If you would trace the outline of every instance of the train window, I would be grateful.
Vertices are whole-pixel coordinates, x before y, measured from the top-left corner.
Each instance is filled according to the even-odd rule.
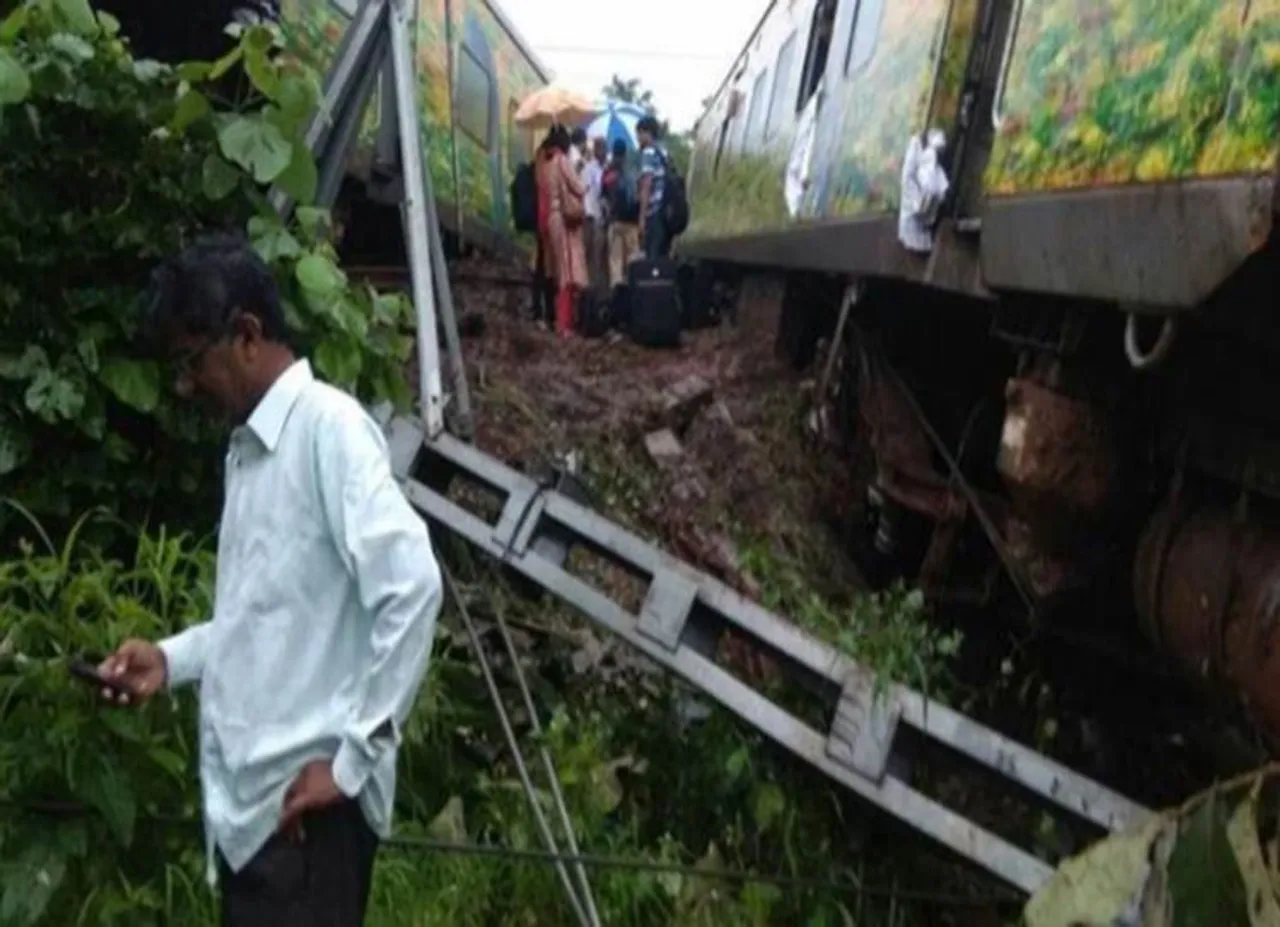
[[[846,62],[845,73],[850,74],[859,70],[869,62],[873,56],[878,39],[884,6],[884,0],[860,0],[855,16]]]
[[[774,82],[771,94],[765,129],[765,137],[770,138],[777,132],[788,98],[790,77],[793,70],[797,34],[793,32],[784,43],[779,53]]]
[[[753,85],[747,116],[743,131],[742,150],[746,151],[754,138],[760,134],[758,130],[765,111],[763,101],[768,74],[767,70],[761,72],[756,78]]]
[[[487,151],[493,146],[490,135],[490,105],[492,85],[492,77],[472,52],[463,44],[458,62],[457,111],[457,124],[470,136]]]
[[[796,104],[796,112],[802,111],[816,91],[821,78],[826,71],[833,34],[838,4],[838,0],[819,0],[815,8],[809,36],[801,82]]]
[[[356,12],[359,0],[331,0],[332,4],[339,10],[349,17],[354,17]]]

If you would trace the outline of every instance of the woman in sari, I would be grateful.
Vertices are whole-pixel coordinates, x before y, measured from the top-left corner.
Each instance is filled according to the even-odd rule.
[[[574,319],[574,308],[578,294],[587,286],[588,276],[582,228],[585,217],[583,201],[586,190],[571,166],[568,155],[571,145],[569,131],[562,126],[556,126],[551,130],[538,163],[537,177],[540,196],[540,232],[544,211],[546,220],[543,237],[547,271],[557,284],[555,329],[564,337],[572,333]]]

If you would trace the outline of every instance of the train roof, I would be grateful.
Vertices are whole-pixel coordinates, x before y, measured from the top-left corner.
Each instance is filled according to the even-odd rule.
[[[710,97],[711,102],[695,122],[694,126],[696,130],[702,119],[710,110],[711,106],[729,84],[739,67],[744,61],[749,48],[759,35],[770,15],[778,4],[778,0],[769,0],[764,11],[739,51],[731,60],[725,76]]]
[[[507,15],[494,0],[484,0],[484,4],[497,21],[507,33],[544,82],[550,83],[554,77],[554,72],[543,62]]]

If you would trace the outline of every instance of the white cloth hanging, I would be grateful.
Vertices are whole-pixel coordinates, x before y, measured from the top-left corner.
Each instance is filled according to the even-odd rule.
[[[899,216],[899,238],[904,247],[914,252],[927,253],[932,250],[934,243],[933,227],[936,223],[939,211],[949,190],[949,181],[940,163],[940,155],[945,146],[945,135],[939,129],[929,131],[923,143],[918,133],[911,136],[903,162]]]
[[[818,112],[823,90],[821,82],[806,105],[800,116],[785,175],[784,195],[790,216],[794,219],[799,215],[810,181]]]

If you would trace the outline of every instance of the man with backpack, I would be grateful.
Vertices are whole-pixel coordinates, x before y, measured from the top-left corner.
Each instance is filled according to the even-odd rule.
[[[641,247],[649,260],[668,257],[675,237],[684,231],[688,222],[688,212],[684,181],[670,159],[665,149],[658,144],[661,132],[657,118],[645,115],[637,124],[637,135],[641,148],[641,162],[639,184],[639,194],[641,221]]]
[[[640,250],[639,218],[640,212],[636,176],[627,163],[627,146],[624,140],[618,139],[612,144],[611,158],[605,169],[602,180],[602,199],[607,225],[609,280],[611,289],[615,291],[626,284],[628,263]]]

